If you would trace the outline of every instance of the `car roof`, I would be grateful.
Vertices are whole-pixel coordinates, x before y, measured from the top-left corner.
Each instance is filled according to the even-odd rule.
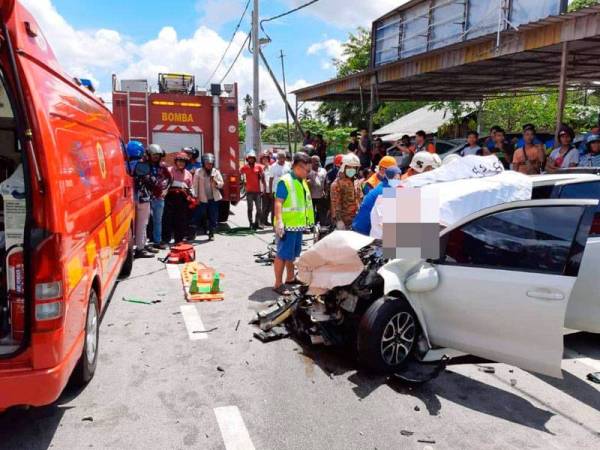
[[[600,177],[596,175],[590,174],[576,174],[572,173],[570,174],[551,174],[535,175],[531,176],[534,187],[546,186],[558,184],[567,184],[583,182],[594,181],[600,181]]]
[[[500,211],[526,207],[545,206],[570,206],[574,205],[589,206],[596,206],[599,204],[599,200],[595,199],[543,199],[539,200],[527,200],[503,203],[477,211],[465,217],[461,220],[448,226],[441,231],[440,236],[443,236],[456,229],[474,220]]]

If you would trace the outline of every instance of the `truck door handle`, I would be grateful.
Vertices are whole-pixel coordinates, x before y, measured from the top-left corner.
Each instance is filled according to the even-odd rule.
[[[531,298],[535,298],[537,299],[557,301],[564,300],[565,296],[562,292],[554,290],[544,289],[535,289],[527,291],[527,296]]]

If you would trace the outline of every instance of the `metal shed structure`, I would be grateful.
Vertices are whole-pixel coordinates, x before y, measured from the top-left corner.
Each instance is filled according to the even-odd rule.
[[[451,111],[444,109],[437,110],[428,105],[407,114],[377,130],[373,131],[373,136],[385,137],[389,140],[398,140],[404,135],[414,135],[417,131],[422,130],[429,134],[437,133],[438,129],[449,122],[453,119]],[[476,106],[473,104],[461,117],[467,117],[475,112]]]
[[[362,101],[375,98],[381,101],[404,100],[464,100],[475,101],[501,93],[547,87],[588,85],[600,78],[600,6],[594,6],[576,12],[547,17],[538,21],[479,37],[431,50],[384,64],[375,64],[374,57],[368,70],[343,78],[332,80],[294,91],[299,101],[358,100]]]

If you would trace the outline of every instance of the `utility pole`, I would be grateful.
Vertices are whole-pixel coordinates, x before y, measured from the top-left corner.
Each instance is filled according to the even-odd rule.
[[[282,70],[283,88],[285,99],[287,101],[287,91],[284,60],[284,56],[283,50],[280,50],[280,55]],[[289,117],[289,112],[286,106],[286,122],[288,141],[288,148],[290,152],[292,151],[291,144],[291,135]]]
[[[253,6],[252,23],[252,41],[253,63],[253,109],[254,141],[252,144],[253,148],[257,155],[260,155],[261,145],[260,97],[259,86],[259,58],[260,50],[259,27],[259,0],[254,0]]]

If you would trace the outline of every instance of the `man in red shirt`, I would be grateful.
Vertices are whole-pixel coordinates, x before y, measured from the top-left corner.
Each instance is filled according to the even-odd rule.
[[[249,151],[246,157],[246,164],[241,169],[241,173],[245,176],[246,184],[247,213],[250,227],[254,229],[262,229],[262,226],[260,218],[261,206],[261,184],[264,190],[266,190],[263,168],[263,166],[257,163],[257,158],[254,151]],[[253,220],[253,210],[256,206],[256,213],[255,220]]]

